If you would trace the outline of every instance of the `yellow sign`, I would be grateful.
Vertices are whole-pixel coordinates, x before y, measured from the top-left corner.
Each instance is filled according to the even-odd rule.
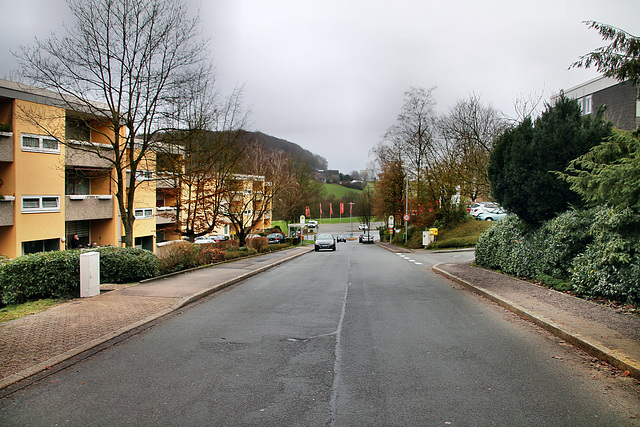
[[[438,228],[430,228],[429,230],[429,234],[432,235],[437,236],[438,234]]]

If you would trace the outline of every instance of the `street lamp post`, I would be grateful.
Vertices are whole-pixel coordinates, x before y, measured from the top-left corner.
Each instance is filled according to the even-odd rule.
[[[405,227],[404,242],[406,245],[408,234],[408,211],[409,183],[409,174],[407,169],[406,176],[406,185],[405,204],[405,208],[404,223]]]

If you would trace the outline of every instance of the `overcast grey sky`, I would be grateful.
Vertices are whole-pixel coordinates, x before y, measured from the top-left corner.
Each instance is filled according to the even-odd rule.
[[[244,85],[244,102],[252,111],[249,128],[294,142],[326,158],[330,168],[348,172],[365,168],[370,150],[394,122],[401,109],[404,92],[413,87],[438,87],[434,93],[438,111],[445,112],[457,101],[474,92],[486,103],[512,117],[514,100],[520,95],[543,94],[546,101],[551,95],[597,76],[595,70],[567,69],[575,59],[604,44],[596,32],[587,28],[581,21],[594,20],[617,26],[635,35],[640,35],[640,0],[541,0],[533,1],[505,0],[392,0],[187,0],[195,13],[199,7],[204,33],[212,37],[211,56],[217,70],[217,83],[228,94],[236,85]],[[22,44],[30,44],[35,36],[46,37],[50,32],[63,33],[62,23],[71,23],[64,0],[19,0],[5,3],[0,21],[0,77],[8,78],[17,65],[10,52]]]

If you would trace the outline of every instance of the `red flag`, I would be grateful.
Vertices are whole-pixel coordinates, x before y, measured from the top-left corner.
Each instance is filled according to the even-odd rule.
[[[330,203],[330,215],[333,215],[332,203]]]
[[[352,213],[352,209],[353,203],[349,203],[350,207],[350,215]]]
[[[321,216],[323,214],[321,202],[319,205],[319,210]]]
[[[310,217],[310,215],[309,206],[306,206],[306,216],[309,217]]]
[[[340,204],[340,214],[344,214],[344,204],[342,201]]]

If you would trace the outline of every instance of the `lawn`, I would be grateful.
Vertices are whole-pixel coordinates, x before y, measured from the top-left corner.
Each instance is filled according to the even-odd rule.
[[[20,304],[6,306],[0,309],[0,323],[9,321],[30,315],[39,313],[48,309],[66,302],[68,300],[50,299],[39,300]]]
[[[429,249],[458,248],[473,247],[482,233],[494,224],[493,222],[487,221],[469,220],[456,226],[439,230],[435,243],[429,246]]]
[[[338,184],[323,183],[323,192],[330,196],[340,199],[346,196],[351,197],[354,201],[363,192],[360,190],[345,187]]]

